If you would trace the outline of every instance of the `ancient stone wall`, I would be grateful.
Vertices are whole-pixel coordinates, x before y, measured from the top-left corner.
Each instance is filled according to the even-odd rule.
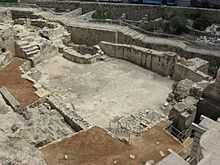
[[[1,55],[0,63],[7,63],[7,61],[9,61],[15,54],[14,36],[12,25],[8,24],[7,24],[4,24],[0,25],[0,57]],[[4,55],[4,60],[3,58]]]
[[[195,82],[199,82],[203,80],[209,80],[210,77],[206,74],[198,70],[192,70],[184,65],[179,63],[176,63],[175,66],[174,72],[173,79],[178,81],[180,80],[187,79],[191,80]]]
[[[147,36],[146,36],[133,30],[126,27],[122,27],[121,29],[117,30],[118,29],[98,28],[89,27],[78,25],[65,25],[65,23],[63,23],[66,28],[71,35],[71,39],[73,43],[80,44],[85,44],[89,46],[95,45],[102,41],[125,44],[135,45],[161,51],[169,51],[178,52],[178,55],[188,58],[198,57],[204,59],[208,61],[212,64],[216,64],[216,63],[220,65],[220,58],[217,54],[217,51],[209,51],[198,48],[200,47],[195,47],[191,45],[185,45],[185,43],[181,44],[180,43],[176,44],[171,43],[166,40],[162,43],[162,39],[158,38],[154,40],[150,41],[152,39]]]
[[[86,44],[90,46],[98,44],[101,41],[115,42],[115,32],[110,30],[95,29],[82,27],[76,27],[70,26],[66,28],[71,34],[71,39],[74,43],[79,44]]]
[[[136,46],[133,45],[117,44],[112,43],[108,42],[100,42],[100,46],[107,55],[118,58],[126,60],[131,62],[148,69],[153,71],[164,76],[172,75],[174,66],[176,61],[176,54],[171,52],[161,52]]]
[[[69,47],[70,48],[65,48],[63,51],[63,57],[71,61],[82,64],[91,64],[96,62],[97,55],[95,55],[87,54],[83,55]]]

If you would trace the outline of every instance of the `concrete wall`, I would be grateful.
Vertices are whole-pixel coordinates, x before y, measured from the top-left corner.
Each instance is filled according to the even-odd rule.
[[[176,55],[175,53],[167,52],[161,52],[140,47],[131,45],[120,44],[116,44],[104,41],[99,44],[102,50],[108,55],[113,57],[122,59],[126,60],[143,67],[164,76],[168,76],[173,74],[173,70],[175,63],[176,59]]]

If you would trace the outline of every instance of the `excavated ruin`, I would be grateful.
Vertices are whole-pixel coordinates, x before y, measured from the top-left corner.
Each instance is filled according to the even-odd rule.
[[[79,8],[69,12],[58,13],[49,9],[36,8],[0,7],[0,14],[0,145],[0,164],[19,164],[54,165],[70,163],[80,165],[90,164],[95,165],[103,164],[132,165],[142,164],[149,165],[155,164],[174,151],[184,158],[189,155],[192,142],[191,135],[192,131],[191,127],[194,120],[198,119],[207,112],[204,108],[208,104],[216,108],[211,110],[219,117],[219,106],[218,102],[219,88],[219,72],[217,79],[209,75],[209,69],[215,58],[219,59],[219,52],[215,49],[209,51],[204,47],[195,47],[194,42],[186,42],[179,39],[148,35],[123,24],[117,24],[97,23],[98,19],[97,11],[92,10],[87,12]],[[213,59],[207,60],[209,56]]]

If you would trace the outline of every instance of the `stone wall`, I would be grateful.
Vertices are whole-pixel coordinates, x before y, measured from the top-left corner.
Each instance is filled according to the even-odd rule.
[[[173,78],[173,79],[178,81],[181,80],[186,79],[186,78],[191,80],[195,82],[199,82],[203,80],[209,80],[210,77],[202,72],[200,71],[194,71],[190,69],[179,63],[178,62],[175,66],[175,70],[174,68],[175,72]]]
[[[124,13],[126,14],[127,19],[137,20],[141,19],[144,15],[148,15],[150,19],[152,19],[160,17],[168,17],[172,15],[184,15],[188,18],[192,18],[193,19],[197,17],[199,15],[204,15],[209,17],[213,22],[220,23],[220,12],[219,10],[211,9],[205,9],[180,7],[164,6],[156,6],[139,4],[128,4],[104,3],[90,2],[68,1],[62,1],[56,2],[49,0],[44,1],[34,0],[21,0],[22,3],[34,3],[42,7],[53,8],[57,9],[57,11],[63,11],[66,9],[70,9],[72,10],[80,7],[83,11],[83,13],[88,12],[94,10],[98,10],[97,17],[102,17],[102,16],[104,12],[108,13],[108,17],[111,18],[118,18]]]
[[[49,103],[51,107],[57,110],[64,118],[65,122],[69,124],[73,130],[78,132],[79,131],[83,129],[85,129],[91,126],[90,124],[79,115],[77,113],[73,108],[75,107],[68,107],[67,104],[63,103],[60,97],[59,97],[52,95],[47,98],[47,102]]]
[[[168,51],[177,52],[180,56],[188,58],[192,58],[197,57],[204,59],[208,61],[212,64],[216,64],[220,65],[220,56],[218,55],[218,51],[212,50],[208,51],[207,49],[203,49],[202,47],[194,47],[193,45],[189,45],[185,42],[183,40],[182,44],[178,39],[176,43],[173,38],[173,40],[165,38],[156,37],[145,35],[134,30],[130,29],[127,27],[122,26],[121,29],[116,29],[119,27],[113,29],[107,28],[91,27],[85,25],[85,26],[75,24],[73,25],[65,25],[65,23],[62,23],[67,29],[70,34],[71,34],[71,41],[77,44],[85,44],[90,46],[98,44],[100,41],[104,41],[123,44],[137,45],[138,46],[145,47],[161,51]],[[59,22],[61,21],[56,21]]]
[[[103,24],[84,23],[80,23],[68,22],[62,19],[60,19],[54,15],[53,17],[48,17],[44,15],[40,15],[39,13],[34,14],[34,11],[29,10],[24,10],[24,12],[13,9],[12,12],[13,17],[18,18],[23,18],[27,17],[36,19],[37,18],[43,18],[47,20],[59,23],[65,27],[71,35],[72,42],[79,44],[85,44],[89,46],[95,45],[102,41],[112,42],[115,43],[128,44],[140,46],[162,51],[170,51],[177,52],[181,56],[188,58],[198,57],[207,60],[212,64],[220,66],[220,58],[218,50],[209,49],[198,46],[180,39],[158,36],[146,35],[138,32],[127,27],[123,26],[108,26],[110,25],[103,26]],[[89,5],[89,2],[84,4]],[[65,2],[68,4],[69,2]],[[40,4],[43,5],[44,3]]]
[[[4,24],[0,25],[0,62],[1,64],[5,64],[9,62],[7,61],[11,61],[10,60],[15,54],[14,35],[12,26],[13,25],[8,24]]]
[[[144,48],[132,45],[118,44],[107,42],[102,41],[99,45],[100,45],[101,49],[108,55],[117,58],[123,59],[131,62],[148,69],[153,71],[164,76],[168,76],[173,74],[173,71],[176,60],[176,54],[172,52],[161,52],[154,50]]]
[[[196,118],[196,122],[199,122],[201,114],[202,115],[204,115],[214,120],[217,120],[220,116],[220,70],[219,68],[217,75],[216,81],[208,86],[204,91],[203,93],[203,97],[198,104],[198,112]]]
[[[82,64],[91,64],[96,62],[96,57],[97,59],[98,55],[94,55],[88,54],[83,55],[80,53],[76,51],[70,47],[68,47],[64,49],[63,52],[63,57],[73,62],[79,63]]]
[[[71,39],[74,43],[79,44],[85,44],[90,46],[98,44],[101,41],[115,42],[115,33],[114,31],[105,29],[106,30],[101,29],[97,29],[82,27],[78,27],[68,26],[67,29],[71,34]]]
[[[180,61],[175,64],[174,72],[173,77],[174,80],[179,81],[185,79],[189,79],[195,82],[199,82],[203,80],[210,80],[210,76],[208,76],[208,68],[209,64],[207,61],[197,58],[192,58],[194,59],[185,60],[183,57]]]

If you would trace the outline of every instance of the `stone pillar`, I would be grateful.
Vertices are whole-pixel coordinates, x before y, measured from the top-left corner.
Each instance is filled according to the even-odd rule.
[[[193,160],[189,163],[192,165],[196,165],[202,158],[201,150],[200,145],[200,141],[202,134],[207,130],[194,123],[192,125],[192,128],[194,132],[194,136],[193,141],[192,148],[190,156],[192,159]]]

